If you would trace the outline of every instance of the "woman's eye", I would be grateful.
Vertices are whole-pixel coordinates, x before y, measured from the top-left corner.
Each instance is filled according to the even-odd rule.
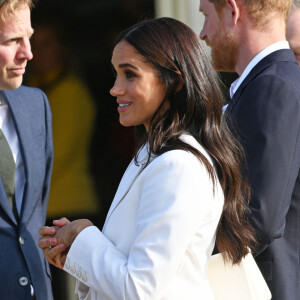
[[[134,73],[131,71],[125,71],[126,78],[129,79],[136,77]]]

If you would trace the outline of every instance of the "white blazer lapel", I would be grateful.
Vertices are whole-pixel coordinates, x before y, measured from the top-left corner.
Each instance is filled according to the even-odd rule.
[[[135,163],[134,159],[132,159],[123,176],[120,183],[112,203],[107,215],[103,229],[104,230],[108,221],[110,217],[113,212],[125,197],[135,181],[140,174],[143,170],[147,162],[148,156],[148,144],[146,144],[146,145],[142,147],[138,155],[137,164]]]

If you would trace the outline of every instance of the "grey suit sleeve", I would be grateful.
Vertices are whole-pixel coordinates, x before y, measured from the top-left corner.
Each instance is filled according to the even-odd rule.
[[[52,116],[49,104],[46,95],[42,92],[45,110],[45,162],[46,166],[45,171],[45,178],[43,186],[42,204],[43,208],[43,216],[46,218],[48,204],[48,200],[50,185],[52,169],[53,159],[53,149],[52,128]]]
[[[300,117],[300,100],[294,87],[280,77],[268,75],[259,77],[252,81],[245,89],[239,102],[233,110],[240,138],[244,147],[248,164],[248,174],[252,192],[250,205],[251,211],[250,220],[259,235],[259,246],[256,254],[262,252],[273,240],[282,236],[285,230],[286,216],[290,206],[292,193],[299,170],[299,156],[300,150],[299,139]]]

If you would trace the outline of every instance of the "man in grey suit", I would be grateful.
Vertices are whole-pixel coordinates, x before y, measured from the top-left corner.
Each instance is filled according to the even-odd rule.
[[[46,96],[38,89],[28,88],[21,85],[27,62],[32,58],[30,43],[30,38],[33,32],[30,19],[31,0],[1,0],[0,5],[0,246],[0,298],[7,300],[29,300],[33,299],[42,300],[53,300],[49,268],[42,252],[37,246],[39,235],[38,230],[45,222],[53,154],[51,122],[51,114]]]
[[[212,63],[218,71],[236,71],[240,76],[231,86],[230,91],[231,99],[225,113],[225,117],[234,133],[238,135],[244,147],[247,161],[248,177],[252,191],[249,220],[257,231],[258,247],[254,253],[256,261],[269,285],[274,300],[295,300],[300,298],[300,167],[300,69],[285,37],[286,23],[292,0],[200,0],[200,9],[206,17],[200,36],[212,49]]]

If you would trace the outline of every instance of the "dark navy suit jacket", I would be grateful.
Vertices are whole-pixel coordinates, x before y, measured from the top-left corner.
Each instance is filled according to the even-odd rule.
[[[300,69],[291,50],[279,50],[267,56],[255,66],[238,89],[226,110],[226,114],[229,125],[238,135],[244,147],[247,159],[249,180],[252,190],[252,195],[250,205],[251,211],[250,220],[257,231],[259,239],[259,245],[255,255],[256,261],[262,272],[272,292],[272,300],[296,300],[300,299],[300,151]]]
[[[37,89],[22,86],[17,89],[9,91],[0,91],[8,104],[12,114],[19,140],[25,168],[26,181],[19,223],[15,218],[9,206],[2,183],[0,178],[0,295],[6,300],[31,300],[30,285],[33,286],[37,300],[53,300],[49,267],[41,250],[37,245],[39,237],[39,228],[45,224],[51,171],[52,167],[53,153],[51,114],[47,99],[44,93]]]

